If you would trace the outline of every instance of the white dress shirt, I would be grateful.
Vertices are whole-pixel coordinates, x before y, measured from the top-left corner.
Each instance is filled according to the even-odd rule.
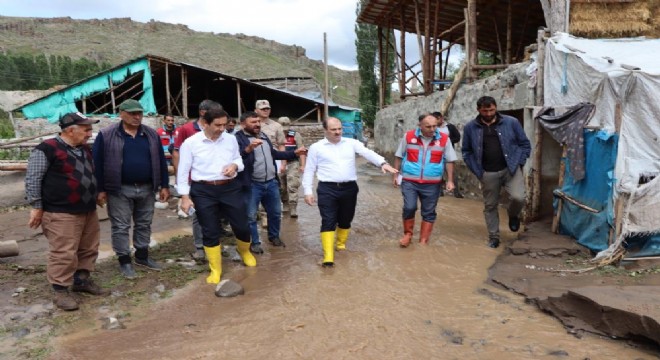
[[[302,182],[304,190],[304,195],[313,195],[313,183],[314,173],[316,173],[318,180],[324,182],[344,182],[357,180],[356,167],[356,154],[360,155],[377,166],[380,166],[386,162],[384,158],[373,151],[367,148],[358,140],[347,138],[342,138],[338,143],[334,144],[323,138],[309,147]]]
[[[237,172],[243,171],[244,165],[239,150],[238,144],[234,135],[223,132],[219,138],[214,141],[206,137],[204,131],[201,131],[186,139],[179,150],[179,166],[177,170],[177,192],[181,195],[188,195],[190,191],[189,177],[194,181],[207,181],[231,179],[223,175],[223,170],[232,163],[238,166]]]

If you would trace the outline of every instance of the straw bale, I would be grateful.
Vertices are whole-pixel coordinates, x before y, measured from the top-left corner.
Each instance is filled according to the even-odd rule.
[[[660,0],[642,0],[629,3],[573,3],[571,7],[570,18],[570,32],[575,35],[594,38],[597,37],[617,37],[640,36],[644,35],[652,36],[653,31],[658,29],[657,22],[658,24],[657,14],[660,10]]]

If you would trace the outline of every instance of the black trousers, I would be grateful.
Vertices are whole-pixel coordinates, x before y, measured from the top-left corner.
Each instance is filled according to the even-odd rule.
[[[355,181],[341,183],[323,182],[319,182],[317,189],[318,206],[322,220],[321,227],[321,232],[331,231],[335,231],[336,227],[347,229],[351,228],[351,223],[354,217],[359,189]]]
[[[245,202],[241,188],[240,181],[235,180],[223,185],[212,185],[193,182],[191,186],[190,195],[196,209],[197,218],[202,230],[203,245],[207,247],[214,247],[220,245],[221,227],[220,219],[223,215],[227,218],[235,235],[238,240],[246,242],[250,242],[250,237],[246,212]]]

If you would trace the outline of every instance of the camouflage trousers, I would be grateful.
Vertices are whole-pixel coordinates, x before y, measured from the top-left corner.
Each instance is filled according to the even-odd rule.
[[[279,174],[280,186],[280,193],[282,202],[285,208],[287,207],[294,208],[297,206],[299,196],[298,192],[301,182],[301,178],[300,165],[299,161],[290,161],[287,165],[286,174]]]

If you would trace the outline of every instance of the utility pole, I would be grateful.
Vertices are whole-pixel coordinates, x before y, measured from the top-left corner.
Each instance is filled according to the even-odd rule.
[[[324,72],[325,76],[324,89],[324,113],[323,117],[324,121],[327,120],[328,116],[328,90],[329,86],[328,71],[328,65],[327,42],[327,35],[324,31]]]

